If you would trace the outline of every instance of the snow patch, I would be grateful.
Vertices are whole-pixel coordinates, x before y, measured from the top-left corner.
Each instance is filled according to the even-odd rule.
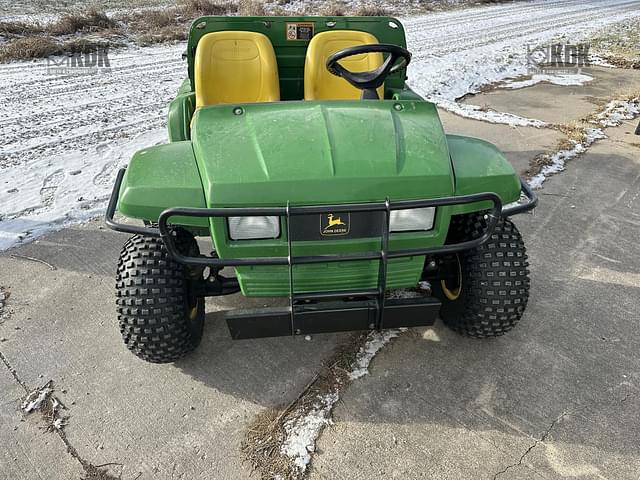
[[[595,117],[591,122],[601,126],[602,127],[611,127],[618,126],[623,123],[624,120],[631,120],[640,114],[640,97],[636,97],[630,100],[615,100],[608,103],[603,111],[597,115]]]
[[[508,113],[484,109],[480,106],[465,104],[461,104],[454,101],[444,100],[439,100],[438,105],[447,110],[462,117],[498,124],[506,124],[514,127],[518,126],[523,127],[532,127],[539,128],[547,126],[546,122],[535,119],[531,119]]]
[[[540,189],[547,177],[560,172],[565,169],[565,165],[568,160],[572,159],[585,152],[587,148],[597,140],[607,138],[602,130],[598,128],[585,129],[585,135],[584,140],[580,143],[576,143],[573,148],[558,151],[549,158],[549,163],[543,167],[541,171],[530,179],[528,183],[534,189]]]
[[[51,386],[51,382],[47,382],[44,386],[40,387],[33,391],[28,394],[21,407],[23,411],[28,414],[36,410],[40,410],[44,404],[50,397],[53,392],[53,390]]]
[[[29,414],[38,411],[42,412],[47,418],[47,428],[57,430],[61,430],[66,424],[66,418],[61,415],[61,411],[65,408],[59,400],[54,395],[53,381],[49,380],[48,382],[29,393],[21,405],[21,409],[25,414]]]
[[[3,106],[0,116],[0,213],[0,250],[32,240],[45,233],[99,216],[104,212],[118,167],[126,165],[135,151],[167,139],[165,126],[168,103],[175,95],[186,73],[186,65],[180,58],[185,44],[144,48],[135,47],[109,52],[110,69],[99,70],[96,75],[55,75],[48,73],[46,59],[0,65],[4,89],[0,90],[0,102]]]
[[[430,328],[426,330],[425,330],[422,336],[423,339],[435,342],[440,342],[441,340],[438,334],[434,329]]]
[[[323,427],[331,422],[330,415],[333,407],[339,398],[338,392],[333,392],[324,396],[319,396],[311,409],[303,416],[295,418],[287,422],[284,426],[286,434],[286,438],[281,448],[282,453],[289,457],[301,472],[305,471],[311,460],[311,456],[315,450],[315,443]]]
[[[545,74],[533,74],[530,79],[524,80],[508,80],[503,87],[509,89],[519,89],[529,87],[541,83],[548,83],[563,86],[581,86],[585,83],[593,80],[592,76],[584,74],[559,74],[555,75]]]
[[[589,61],[590,59],[590,64],[593,66],[597,66],[609,68],[617,68],[619,67],[613,64],[612,64],[600,55],[590,54]]]
[[[399,329],[387,330],[380,332],[374,332],[370,333],[367,340],[358,353],[356,357],[352,371],[349,374],[349,379],[354,380],[360,378],[368,374],[369,372],[368,368],[371,361],[381,348],[382,348],[392,339],[399,336],[405,329]]]

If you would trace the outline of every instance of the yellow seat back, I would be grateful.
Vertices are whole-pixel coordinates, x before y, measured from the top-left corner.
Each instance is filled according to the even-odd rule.
[[[344,79],[331,74],[326,68],[326,62],[329,56],[338,51],[348,47],[366,44],[375,44],[379,43],[376,37],[366,32],[348,30],[325,31],[314,36],[308,45],[305,62],[304,79],[304,94],[305,100],[333,99],[361,99],[362,90],[355,88]],[[343,59],[339,62],[348,70],[355,72],[371,71],[383,64],[383,56],[380,52],[357,55]],[[380,100],[384,97],[384,85],[377,89]]]
[[[263,34],[245,31],[225,31],[209,33],[203,36],[198,43],[196,52],[194,69],[195,83],[196,109],[207,105],[229,103],[270,102],[280,100],[280,95],[276,57],[270,40]]]

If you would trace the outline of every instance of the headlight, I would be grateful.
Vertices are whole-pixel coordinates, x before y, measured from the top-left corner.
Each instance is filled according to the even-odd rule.
[[[424,207],[424,208],[393,210],[390,213],[390,232],[419,231],[431,230],[433,226],[435,214],[435,207]]]
[[[244,216],[242,217],[228,217],[229,235],[232,240],[263,239],[279,238],[280,233],[279,216]]]

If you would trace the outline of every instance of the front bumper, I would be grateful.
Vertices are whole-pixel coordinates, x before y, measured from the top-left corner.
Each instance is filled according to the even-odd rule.
[[[494,193],[488,192],[462,196],[420,200],[374,202],[354,204],[272,207],[246,208],[170,208],[163,211],[158,220],[158,227],[143,227],[123,224],[114,221],[119,193],[125,170],[121,169],[118,174],[106,213],[106,224],[116,231],[161,237],[169,254],[176,262],[193,266],[219,268],[227,267],[281,265],[288,266],[289,278],[289,307],[230,312],[226,317],[233,338],[244,338],[340,331],[392,328],[433,324],[439,311],[440,302],[432,297],[393,299],[386,299],[387,268],[388,259],[458,252],[480,246],[491,237],[499,219],[533,209],[537,203],[537,197],[527,184],[521,179],[521,192],[526,201],[503,208],[500,198]],[[184,217],[276,216],[285,218],[288,255],[282,256],[222,259],[213,257],[183,255],[176,247],[170,219],[177,216]],[[395,210],[472,204],[478,202],[489,202],[493,205],[487,212],[487,228],[481,236],[475,239],[458,243],[420,248],[389,249],[389,234],[390,213]],[[381,247],[375,251],[299,256],[293,255],[292,234],[296,217],[329,213],[381,212],[382,220],[379,237]],[[324,292],[296,293],[293,272],[293,265],[375,260],[379,263],[377,288],[368,289],[352,289]]]

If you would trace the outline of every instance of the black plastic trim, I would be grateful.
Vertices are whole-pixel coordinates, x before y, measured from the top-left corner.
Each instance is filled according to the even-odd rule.
[[[122,168],[118,171],[105,216],[105,224],[111,229],[115,231],[127,233],[143,235],[156,237],[160,237],[160,232],[158,228],[152,227],[144,227],[119,223],[114,220],[114,217],[117,207],[121,185],[127,168]]]
[[[526,181],[522,178],[520,178],[521,188],[521,192],[528,200],[524,203],[519,203],[516,205],[509,207],[503,208],[501,213],[503,217],[507,217],[513,215],[523,213],[529,211],[533,209],[537,206],[538,202],[538,197]]]

